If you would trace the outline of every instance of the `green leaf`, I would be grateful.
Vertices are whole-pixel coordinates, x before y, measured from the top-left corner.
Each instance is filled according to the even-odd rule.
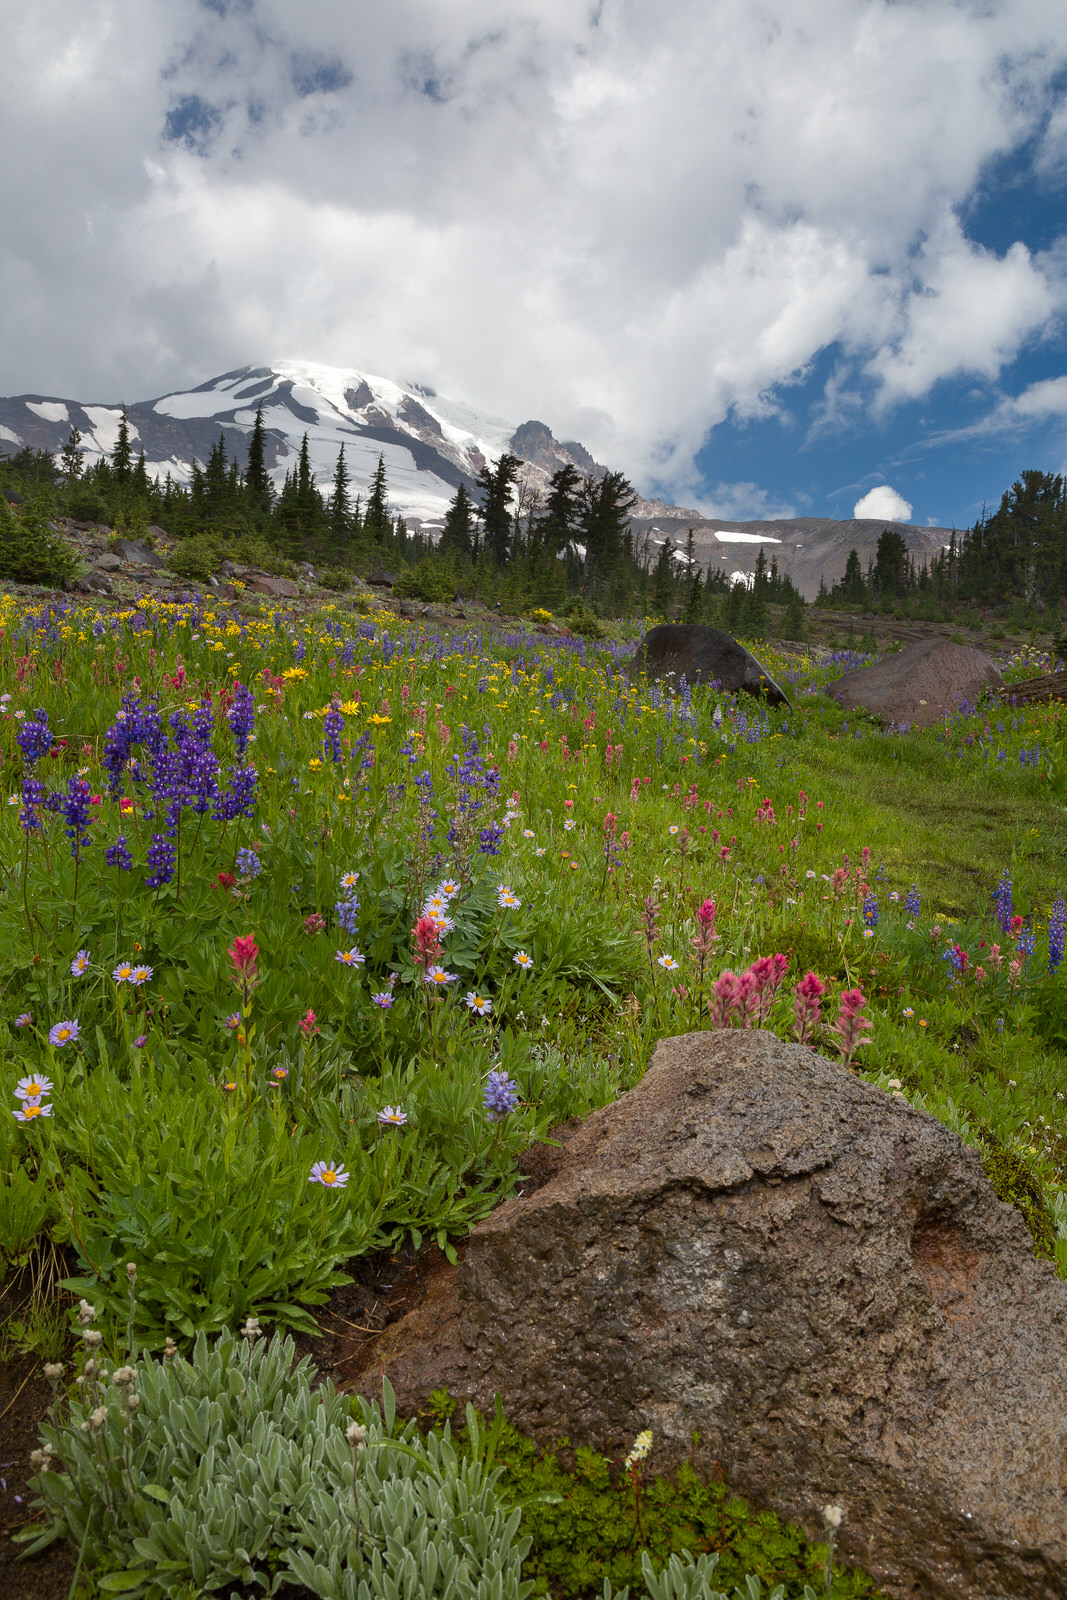
[[[169,1504],[170,1500],[170,1492],[158,1484],[150,1483],[141,1484],[141,1492],[153,1499],[165,1504]]]
[[[142,1569],[108,1573],[97,1580],[97,1585],[100,1590],[109,1593],[122,1593],[140,1586],[150,1576],[149,1569]]]

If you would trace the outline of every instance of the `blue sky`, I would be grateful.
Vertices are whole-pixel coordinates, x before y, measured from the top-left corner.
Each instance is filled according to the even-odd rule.
[[[516,422],[535,416],[629,474],[640,488],[720,516],[850,515],[858,502],[923,523],[965,526],[1025,468],[1067,465],[1067,7],[1042,0],[701,0],[301,0],[38,0],[5,20],[0,136],[19,156],[0,175],[5,234],[0,242],[0,390],[108,401],[148,398],[244,364],[302,357],[425,384]]]

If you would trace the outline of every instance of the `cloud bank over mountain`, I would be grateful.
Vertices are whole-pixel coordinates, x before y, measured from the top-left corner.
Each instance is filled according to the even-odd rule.
[[[1067,294],[1067,239],[1061,231],[991,249],[969,236],[969,206],[996,165],[1026,152],[1027,170],[1055,188],[1067,170],[1062,78],[1067,59],[1067,8],[1033,0],[596,0],[392,0],[388,6],[315,0],[37,0],[6,17],[0,128],[8,158],[2,182],[0,392],[97,393],[101,401],[161,391],[274,353],[401,374],[509,415],[542,415],[642,484],[704,507],[791,505],[790,498],[697,461],[710,429],[726,420],[754,428],[771,417],[794,429],[789,400],[831,351],[811,432],[881,418],[962,378],[986,394],[990,429],[1063,413],[1061,390],[997,388],[1020,352],[1059,337]]]

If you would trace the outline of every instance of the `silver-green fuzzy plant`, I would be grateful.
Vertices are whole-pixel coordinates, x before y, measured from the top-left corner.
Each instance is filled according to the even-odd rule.
[[[674,1554],[657,1575],[646,1551],[642,1555],[642,1568],[649,1600],[731,1600],[730,1596],[715,1585],[714,1576],[719,1557],[717,1553],[702,1555],[695,1560],[687,1552],[682,1558]],[[732,1600],[761,1600],[763,1593],[759,1578],[749,1573],[744,1580],[745,1588],[735,1587]],[[613,1591],[609,1580],[605,1579],[602,1600],[629,1600],[629,1587]],[[767,1594],[767,1600],[784,1600],[785,1586],[780,1584]],[[805,1584],[804,1600],[818,1600],[815,1591]]]
[[[415,1423],[397,1424],[392,1390],[384,1385],[382,1407],[359,1400],[362,1422],[353,1421],[352,1400],[328,1383],[313,1387],[314,1371],[307,1359],[295,1365],[292,1339],[259,1340],[258,1322],[249,1318],[242,1336],[198,1337],[188,1360],[174,1351],[108,1372],[95,1339],[67,1419],[46,1424],[35,1483],[47,1526],[29,1545],[30,1553],[61,1536],[76,1546],[101,1590],[139,1600],[183,1600],[243,1582],[272,1595],[294,1579],[327,1600],[525,1600],[534,1585],[520,1576],[530,1540],[518,1538],[521,1510],[507,1508],[495,1493],[499,1472],[480,1448],[459,1459],[447,1431],[421,1439]],[[479,1422],[472,1410],[467,1419],[477,1442]]]

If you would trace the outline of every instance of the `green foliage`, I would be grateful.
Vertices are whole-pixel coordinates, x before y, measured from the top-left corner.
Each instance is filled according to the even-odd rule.
[[[352,586],[352,574],[343,568],[334,566],[328,566],[321,569],[318,575],[318,580],[321,586],[336,592],[344,592]]]
[[[205,533],[184,539],[178,542],[167,557],[168,567],[178,576],[189,580],[204,581],[216,571],[223,558],[222,548],[218,538]]]
[[[536,1594],[550,1593],[559,1600],[618,1592],[618,1586],[644,1582],[648,1595],[713,1596],[755,1579],[780,1588],[784,1600],[807,1600],[812,1582],[823,1586],[827,1547],[807,1540],[800,1529],[781,1522],[772,1512],[753,1512],[720,1481],[703,1482],[687,1464],[671,1474],[650,1476],[642,1469],[628,1472],[592,1450],[578,1448],[573,1469],[566,1471],[555,1454],[545,1452],[500,1419],[495,1458],[503,1470],[498,1489],[503,1498],[523,1507],[523,1529],[533,1542],[523,1572],[536,1581]],[[875,1586],[861,1573],[835,1569],[829,1594],[837,1600],[876,1596]]]
[[[1044,1186],[1039,1167],[1016,1149],[1007,1145],[988,1128],[982,1131],[983,1165],[999,1199],[1015,1207],[1022,1214],[1033,1239],[1035,1255],[1055,1260],[1057,1232],[1056,1223]]]
[[[422,1438],[414,1423],[397,1424],[391,1389],[384,1387],[383,1406],[350,1399],[316,1377],[307,1359],[295,1364],[292,1340],[278,1338],[260,1344],[250,1328],[243,1342],[228,1332],[212,1344],[200,1335],[188,1360],[174,1356],[111,1372],[98,1356],[66,1416],[42,1428],[53,1457],[35,1479],[47,1526],[21,1535],[32,1552],[63,1536],[82,1553],[92,1594],[124,1594],[132,1600],[183,1600],[240,1582],[272,1596],[287,1584],[301,1583],[323,1600],[367,1600],[372,1593],[402,1600],[524,1600],[533,1586],[519,1576],[528,1541],[519,1537],[520,1512],[501,1503],[496,1487],[499,1477],[472,1413],[467,1422],[472,1447],[458,1455],[446,1430]]]
[[[51,529],[44,509],[37,503],[28,503],[17,511],[11,509],[0,494],[0,581],[56,587],[64,585],[78,570],[78,561],[66,541]]]
[[[393,592],[403,598],[417,599],[429,603],[449,603],[455,598],[457,584],[453,567],[450,559],[437,556],[426,556],[413,567],[399,574]]]

